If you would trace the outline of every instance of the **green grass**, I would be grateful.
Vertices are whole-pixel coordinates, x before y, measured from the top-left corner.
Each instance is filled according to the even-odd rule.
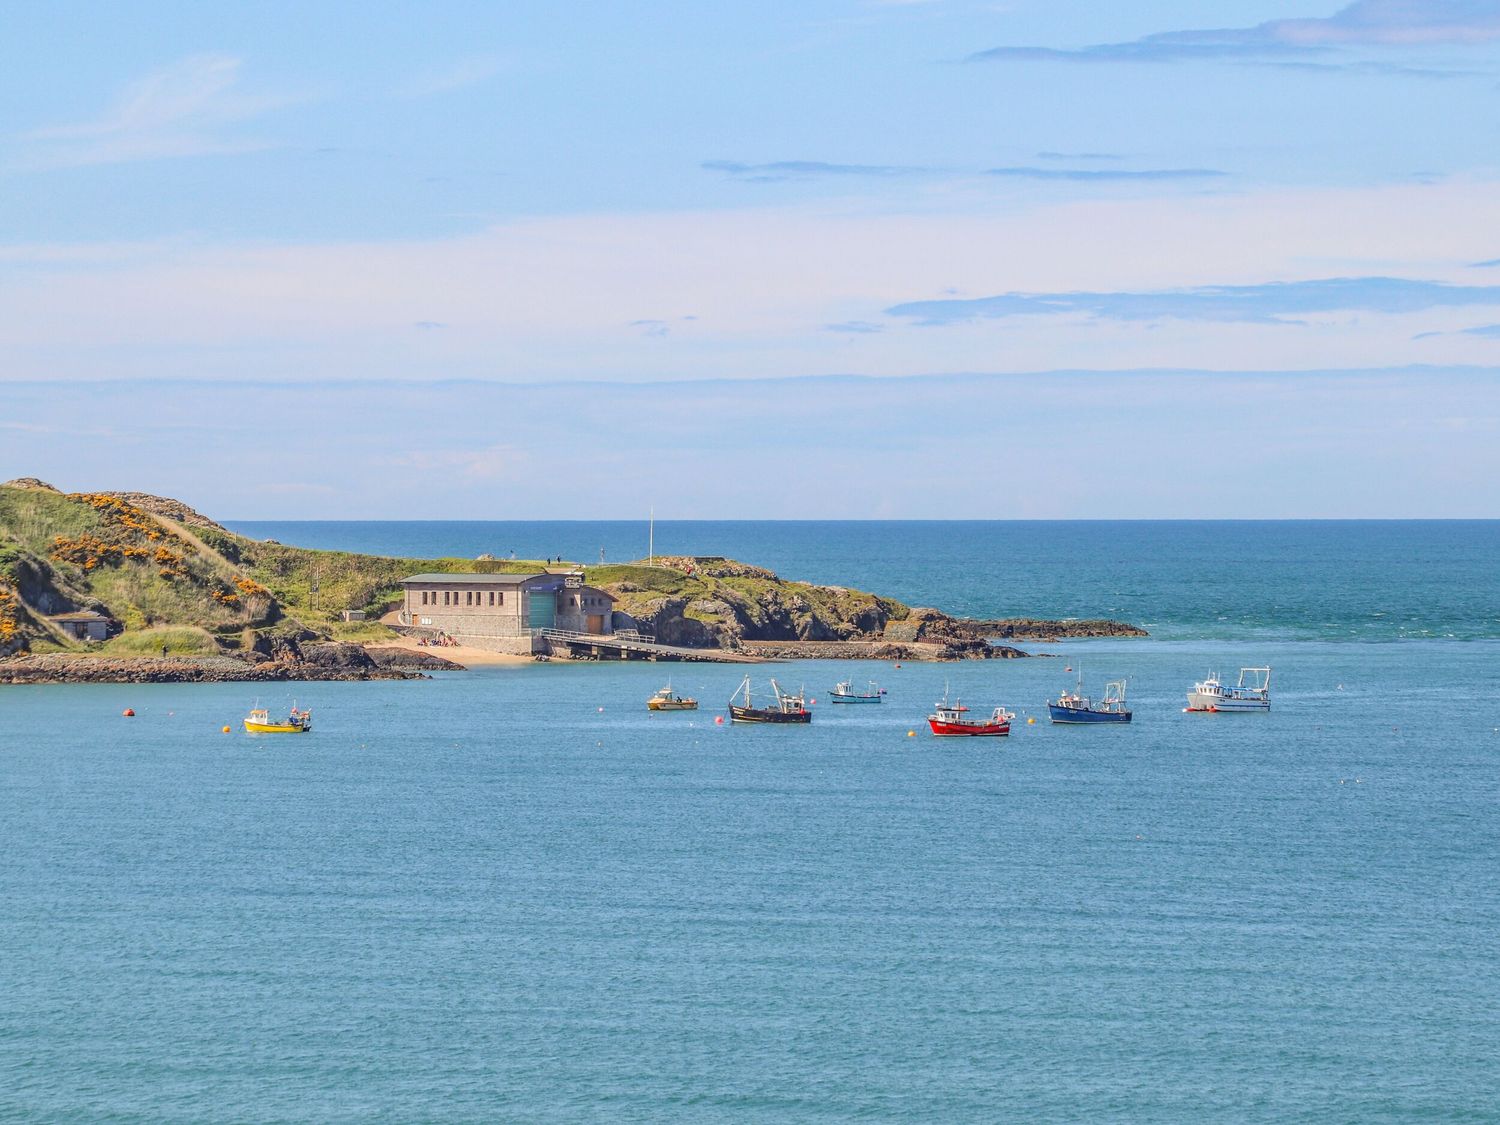
[[[221,651],[213,636],[204,629],[188,626],[165,626],[126,632],[105,643],[100,651],[112,656],[160,656],[164,645],[169,655],[214,655]]]
[[[341,642],[360,643],[386,641],[394,640],[399,635],[385,625],[373,621],[357,622],[336,621],[329,624],[327,630],[334,639]]]

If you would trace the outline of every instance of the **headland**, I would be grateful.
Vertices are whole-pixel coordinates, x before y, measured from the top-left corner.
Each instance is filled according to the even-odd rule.
[[[1145,636],[1143,629],[1113,621],[1059,621],[1022,617],[974,621],[851,588],[785,579],[762,567],[716,556],[675,556],[590,568],[563,560],[407,559],[302,548],[241,537],[180,501],[138,492],[64,492],[30,477],[0,485],[0,683],[400,679],[479,664],[551,659],[754,660],[807,659],[941,660],[1015,658],[1035,655],[1006,642],[1104,636]]]

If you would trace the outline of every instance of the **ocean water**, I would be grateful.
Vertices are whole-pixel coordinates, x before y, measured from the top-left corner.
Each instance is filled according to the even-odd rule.
[[[968,616],[1110,617],[1131,621],[1164,638],[1303,639],[1500,638],[1500,521],[849,521],[845,522],[657,521],[654,540],[658,554],[724,555],[768,567],[786,578],[847,585]],[[330,522],[234,522],[228,526],[248,536],[316,547],[409,557],[558,556],[585,563],[645,558],[648,538],[644,522]]]
[[[1270,597],[1308,608],[1296,622],[1168,610],[1205,529],[1135,563],[1097,558],[1098,528],[1036,535],[1093,577],[1115,571],[1136,605],[1164,607],[1152,639],[1069,642],[1051,659],[937,665],[793,663],[758,669],[819,699],[809,728],[760,730],[714,723],[745,670],[715,665],[526,664],[397,684],[33,686],[0,690],[0,1119],[144,1121],[852,1121],[1489,1121],[1500,1115],[1500,717],[1489,704],[1500,681],[1500,641],[1483,615],[1496,600],[1490,525],[1410,525],[1383,557],[1429,562],[1371,585],[1367,544],[1278,571],[1291,546],[1212,548],[1266,582],[1240,614]],[[1275,709],[1264,715],[1184,715],[1182,692],[1209,669],[1273,665]],[[1043,703],[1075,675],[1091,686],[1128,675],[1136,722],[1119,728],[1050,727]],[[955,742],[927,737],[921,719],[946,689],[980,710],[1001,702],[1022,714],[1010,739]],[[970,592],[1033,613],[1022,595],[1076,585],[990,555],[999,540],[986,531],[955,564],[1015,590]],[[256,699],[313,708],[316,728],[308,737],[246,737],[236,725]],[[841,544],[795,550],[785,542],[734,552],[808,578]],[[1389,606],[1448,615],[1443,628],[1370,626],[1356,586]],[[917,582],[940,594],[964,584],[860,556],[876,590]],[[823,693],[847,674],[888,688],[879,707],[830,707]],[[651,716],[643,701],[668,678],[704,710]],[[421,554],[478,553],[436,531]],[[1427,588],[1467,574],[1465,596]]]

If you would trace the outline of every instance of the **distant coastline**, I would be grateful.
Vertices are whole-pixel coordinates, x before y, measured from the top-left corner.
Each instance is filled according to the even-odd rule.
[[[619,651],[621,656],[657,659],[804,659],[947,660],[1027,657],[1032,653],[1001,642],[1146,635],[1136,626],[1110,620],[967,619],[852,588],[786,580],[764,568],[716,556],[660,556],[632,563],[588,566],[569,560],[403,558],[309,549],[239,536],[179,501],[138,492],[65,493],[31,477],[0,485],[0,682],[171,682],[407,678],[479,663],[514,662],[484,636],[446,636],[401,612],[403,580],[421,571],[452,575],[571,574],[608,597],[600,633],[647,637],[658,649],[647,654]],[[538,641],[541,653],[557,659],[600,654],[601,647]]]

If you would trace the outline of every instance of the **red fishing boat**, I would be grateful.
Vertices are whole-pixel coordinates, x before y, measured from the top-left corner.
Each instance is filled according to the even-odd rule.
[[[990,717],[985,720],[969,718],[969,709],[958,700],[949,703],[946,689],[943,700],[935,704],[935,713],[927,717],[932,733],[937,736],[1007,736],[1010,731],[1010,723],[1015,717],[1014,713],[1006,711],[1003,707],[996,707]]]

